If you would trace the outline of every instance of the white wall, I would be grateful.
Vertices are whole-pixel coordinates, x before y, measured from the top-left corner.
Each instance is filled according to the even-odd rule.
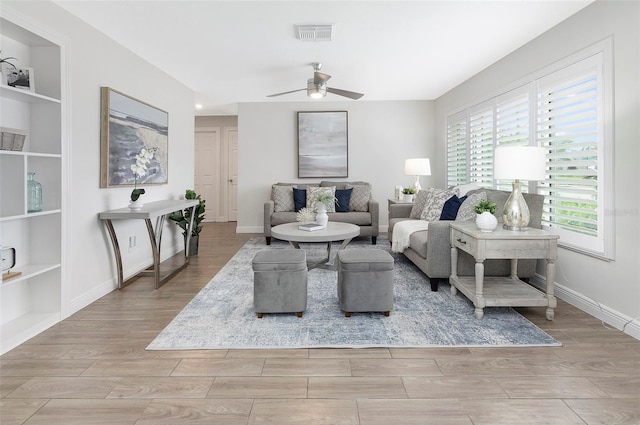
[[[411,185],[415,178],[404,175],[404,159],[415,157],[434,157],[433,101],[368,102],[362,101],[333,102],[324,100],[319,102],[309,101],[305,102],[279,103],[240,103],[238,117],[239,139],[238,232],[263,232],[263,203],[270,198],[271,184],[278,182],[317,182],[321,180],[366,181],[372,183],[372,196],[380,203],[380,227],[386,231],[387,225],[387,199],[393,197],[394,185]],[[349,177],[341,179],[329,178],[297,179],[297,111],[328,111],[332,110],[348,110],[348,135]],[[431,177],[421,177],[422,187],[431,184]]]
[[[168,173],[169,185],[146,186],[145,202],[164,199],[176,199],[184,194],[185,189],[193,186],[194,94],[190,89],[49,1],[18,2],[4,1],[2,7],[9,7],[39,28],[58,35],[66,41],[68,61],[68,125],[69,147],[66,158],[69,175],[66,209],[68,221],[67,250],[64,260],[68,279],[64,284],[63,317],[74,312],[115,288],[115,262],[111,245],[103,225],[97,217],[100,211],[123,207],[127,205],[132,187],[100,189],[100,86],[108,86],[168,112],[169,118],[169,156]],[[125,277],[152,263],[146,227],[142,221],[116,223],[116,232],[124,238],[123,255]],[[182,237],[173,223],[169,223],[163,235],[163,259],[172,254],[176,246],[182,249]],[[138,246],[132,254],[128,252],[127,238],[130,234],[136,236]]]
[[[607,236],[615,239],[615,260],[607,261],[563,249],[559,253],[556,277],[560,297],[620,328],[627,321],[636,317],[636,321],[627,326],[626,331],[640,339],[640,323],[637,319],[640,314],[640,258],[638,247],[640,239],[640,190],[638,185],[640,174],[638,170],[640,130],[638,124],[640,117],[640,35],[639,31],[640,3],[625,1],[597,1],[539,37],[436,100],[437,180],[442,186],[446,181],[446,115],[450,112],[482,99],[532,72],[572,54],[611,35],[614,37],[615,83],[615,158],[615,208],[607,213],[615,215],[615,233]]]

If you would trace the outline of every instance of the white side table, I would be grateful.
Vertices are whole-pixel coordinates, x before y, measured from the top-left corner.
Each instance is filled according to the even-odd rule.
[[[557,236],[538,229],[531,228],[525,231],[510,231],[500,227],[489,233],[480,231],[474,222],[451,222],[450,227],[451,259],[451,291],[454,296],[459,290],[474,303],[476,319],[482,319],[484,306],[546,306],[546,320],[553,320],[557,301],[554,295],[555,263],[557,256]],[[517,259],[546,259],[546,291],[543,292],[517,278]],[[511,272],[509,277],[484,277],[484,263],[485,259],[511,259]],[[475,258],[475,277],[463,277],[457,275],[458,249],[467,252]]]

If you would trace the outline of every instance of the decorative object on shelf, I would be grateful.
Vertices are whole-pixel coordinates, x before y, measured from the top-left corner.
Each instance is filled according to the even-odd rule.
[[[300,209],[296,215],[296,220],[301,223],[305,224],[306,223],[311,223],[315,222],[316,218],[315,212],[313,209],[304,207]]]
[[[0,127],[0,150],[18,151],[22,151],[26,138],[26,133],[20,130]]]
[[[101,87],[101,140],[100,187],[104,188],[131,185],[135,184],[134,177],[127,172],[130,166],[136,162],[136,154],[143,148],[156,148],[154,158],[147,164],[148,169],[144,179],[137,182],[147,185],[168,183],[168,113],[145,103],[125,95],[107,87]]]
[[[497,208],[496,204],[487,200],[481,200],[475,207],[474,205],[474,210],[477,214],[476,219],[476,224],[482,232],[492,232],[496,228],[498,223],[497,219],[494,214],[495,214]]]
[[[35,180],[35,172],[27,172],[27,212],[29,213],[42,211],[42,186],[39,182]]]
[[[503,212],[503,227],[508,230],[513,230],[517,231],[526,230],[530,219],[529,209],[522,194],[520,180],[535,181],[544,180],[546,171],[546,151],[544,147],[524,146],[496,147],[494,154],[494,179],[499,180],[505,179],[514,181],[512,185],[512,191],[505,204]]]
[[[324,111],[322,112],[298,112],[298,177],[302,178],[309,177],[348,177],[348,111]]]
[[[15,248],[7,246],[0,246],[0,255],[2,276],[2,280],[6,280],[21,275],[21,272],[11,272],[10,269],[14,267],[16,263],[16,255]]]
[[[0,83],[14,88],[28,91],[35,92],[34,73],[33,68],[27,67],[23,68],[19,68],[8,62],[3,62],[1,65],[1,79]]]
[[[189,255],[193,256],[197,255],[198,251],[199,235],[202,230],[202,222],[205,216],[205,205],[206,201],[201,198],[201,195],[197,194],[194,190],[187,189],[185,193],[185,199],[190,200],[198,200],[199,204],[196,206],[192,225],[189,249]],[[173,221],[182,229],[185,242],[186,244],[187,236],[187,228],[191,220],[192,208],[188,208],[181,211],[176,211],[170,214],[168,218]]]
[[[406,202],[413,202],[413,198],[416,191],[414,187],[404,187],[402,191],[403,196],[402,200]]]
[[[139,199],[141,195],[145,193],[145,188],[137,188],[138,177],[142,177],[146,174],[148,165],[151,161],[158,148],[142,148],[138,155],[136,157],[136,162],[130,167],[133,173],[134,179],[134,188],[130,197],[131,201],[129,205],[129,208],[134,211],[139,210],[143,207],[143,203]]]
[[[415,190],[415,193],[419,192],[421,189],[420,181],[419,180],[420,176],[426,176],[431,175],[431,171],[430,162],[429,158],[413,158],[405,160],[405,175],[411,175],[415,176],[415,181],[413,186]]]

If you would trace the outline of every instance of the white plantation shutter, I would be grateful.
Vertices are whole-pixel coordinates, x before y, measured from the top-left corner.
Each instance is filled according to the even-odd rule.
[[[447,182],[448,186],[455,186],[467,183],[467,114],[466,113],[457,114],[449,117],[447,125]]]
[[[612,128],[613,104],[612,39],[608,39],[536,72],[520,86],[449,117],[447,138],[448,185],[456,185],[475,182],[485,187],[510,191],[512,181],[493,181],[493,154],[495,147],[529,145],[546,147],[547,151],[547,180],[540,182],[532,182],[522,188],[545,195],[543,225],[546,230],[560,236],[559,244],[568,248],[605,258],[613,258],[613,236],[614,214],[605,214],[605,210],[613,210],[613,136]]]
[[[530,144],[530,92],[529,86],[524,86],[498,97],[496,104],[496,146],[525,146]],[[502,180],[496,180],[496,189],[510,191],[512,190],[512,181]],[[523,185],[521,190],[528,193],[528,187]]]
[[[601,176],[599,172],[601,163],[600,153],[603,142],[602,121],[602,95],[601,58],[595,57],[580,62],[568,68],[542,79],[538,81],[537,122],[537,143],[548,149],[548,180],[539,183],[539,193],[545,194],[545,203],[542,223],[563,239],[578,246],[590,245],[601,251],[603,250],[603,209]]]
[[[494,115],[492,106],[486,106],[471,111],[469,118],[469,182],[478,184],[484,187],[493,188],[493,164],[494,136],[493,132],[494,126]]]

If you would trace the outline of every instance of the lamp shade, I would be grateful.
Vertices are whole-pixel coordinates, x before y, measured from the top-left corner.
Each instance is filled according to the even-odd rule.
[[[431,175],[431,171],[430,162],[429,158],[414,158],[410,159],[405,159],[405,175],[421,176]]]
[[[496,147],[494,154],[494,179],[537,181],[545,180],[546,164],[546,151],[544,147],[524,146]]]

